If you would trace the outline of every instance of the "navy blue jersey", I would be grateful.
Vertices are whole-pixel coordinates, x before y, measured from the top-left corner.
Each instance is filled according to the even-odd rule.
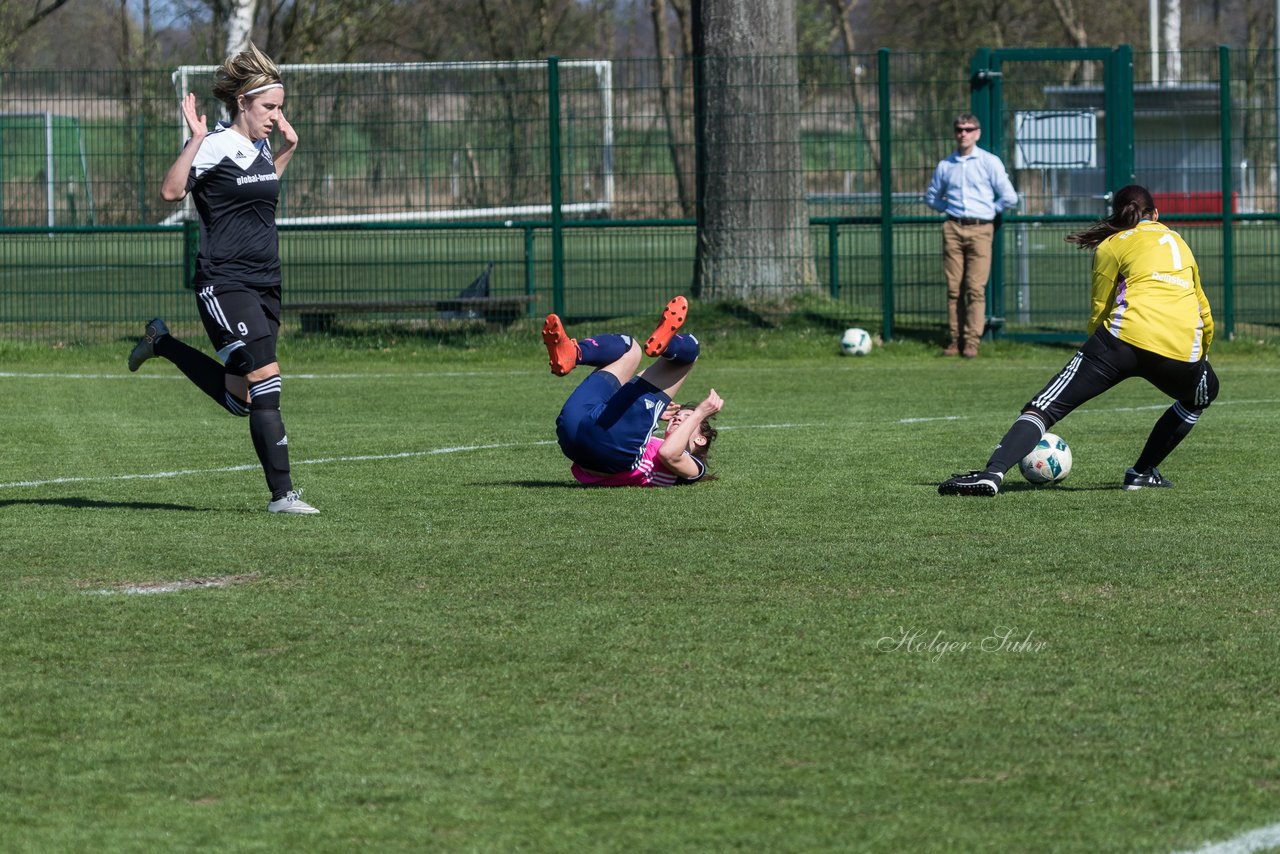
[[[196,265],[195,284],[198,288],[233,284],[263,287],[277,286],[282,282],[275,214],[279,191],[279,183],[268,140],[252,141],[220,122],[203,140],[187,180],[186,190],[192,195],[201,222],[201,243]]]

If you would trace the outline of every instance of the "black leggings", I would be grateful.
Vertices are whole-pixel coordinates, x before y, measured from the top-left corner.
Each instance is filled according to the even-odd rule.
[[[1141,377],[1189,410],[1197,413],[1210,405],[1219,393],[1219,380],[1208,361],[1183,362],[1147,351],[1122,341],[1103,328],[1099,328],[1058,374],[1023,407],[1023,411],[1038,414],[1047,429],[1078,407],[1132,377]]]
[[[1076,408],[1131,377],[1142,377],[1176,401],[1157,421],[1134,467],[1141,471],[1160,464],[1193,428],[1201,413],[1218,395],[1219,381],[1208,361],[1184,362],[1158,355],[1126,343],[1100,328],[1046,386],[1022,408],[1022,413],[1005,434],[988,461],[986,470],[1003,474],[1031,451],[1046,431]]]

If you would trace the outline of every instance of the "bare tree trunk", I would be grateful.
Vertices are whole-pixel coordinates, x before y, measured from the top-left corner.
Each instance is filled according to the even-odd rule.
[[[211,25],[208,29],[207,34],[210,39],[210,55],[217,56],[220,50],[225,50],[226,42],[227,5],[231,0],[209,0],[210,17]]]
[[[143,33],[142,68],[151,68],[154,54],[154,32],[151,0],[143,0]]]
[[[254,20],[256,16],[258,0],[232,0],[228,16],[225,56],[230,56],[240,52],[246,48],[250,42]]]
[[[128,4],[127,0],[120,0],[120,33],[121,37],[120,52],[121,69],[125,72],[125,79],[124,88],[126,99],[130,98],[132,94],[129,79],[133,75],[129,74],[133,69],[133,52]]]
[[[849,19],[860,0],[829,0],[829,5],[834,17],[836,26],[846,53],[846,68],[858,129],[866,143],[873,167],[878,174],[880,167],[879,149],[877,135],[866,122],[865,117],[866,108],[860,94],[858,63],[855,55],[856,47],[856,39]]]
[[[1166,84],[1180,84],[1182,75],[1181,50],[1181,0],[1163,0],[1164,16],[1162,24],[1164,47],[1164,80]]]
[[[704,153],[700,160],[701,173],[695,291],[699,296],[747,299],[780,299],[817,287],[817,277],[810,244],[799,128],[800,105],[795,35],[795,0],[759,3],[754,0],[696,0],[694,7],[702,69],[698,99]]]
[[[681,53],[685,60],[681,63],[680,100],[680,115],[688,117],[687,122],[695,122],[695,70],[694,27],[691,4],[693,0],[671,0],[671,5],[675,12],[679,29]],[[695,186],[694,195],[696,208],[696,156],[690,155],[694,161],[691,169]],[[694,144],[691,137],[690,145]]]
[[[506,147],[506,177],[507,185],[505,198],[514,200],[520,197],[521,177],[525,160],[520,156],[518,116],[522,113],[517,103],[517,84],[510,72],[501,69],[495,72],[503,104]],[[497,14],[486,0],[480,0],[478,5],[486,30],[492,56],[504,60],[512,58],[510,49],[502,49],[498,35],[499,31]],[[546,20],[542,14],[537,14],[538,20]]]
[[[1050,0],[1055,12],[1065,32],[1075,47],[1088,48],[1088,35],[1084,23],[1078,15],[1072,0]],[[1068,76],[1068,82],[1074,81],[1084,85],[1091,85],[1095,78],[1095,67],[1093,62],[1072,62]]]
[[[670,43],[671,36],[668,24],[668,6],[666,0],[651,0],[650,7],[653,20],[656,46],[659,63],[659,84],[661,108],[667,133],[668,147],[674,171],[680,208],[684,216],[693,216],[695,212],[694,170],[691,135],[686,123],[691,114],[680,110],[684,88],[675,82],[675,60]],[[691,60],[686,53],[684,58],[686,65]]]

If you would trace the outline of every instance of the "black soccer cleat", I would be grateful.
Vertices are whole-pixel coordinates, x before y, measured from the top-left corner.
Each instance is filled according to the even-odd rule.
[[[157,317],[147,323],[144,332],[144,336],[140,339],[131,352],[128,359],[128,367],[131,372],[136,372],[143,363],[155,356],[154,345],[158,339],[169,334],[167,327],[162,319]]]
[[[1157,467],[1153,467],[1142,473],[1131,467],[1125,473],[1123,489],[1127,491],[1134,491],[1146,488],[1172,488],[1174,484],[1162,476]]]
[[[965,474],[956,474],[938,486],[939,495],[955,495],[992,497],[997,495],[1003,479],[1001,475],[987,471],[975,470]]]

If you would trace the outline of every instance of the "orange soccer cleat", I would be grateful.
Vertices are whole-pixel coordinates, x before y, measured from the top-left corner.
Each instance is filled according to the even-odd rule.
[[[580,353],[576,340],[568,336],[559,317],[555,313],[547,315],[543,330],[543,340],[548,350],[551,372],[558,376],[565,376],[576,367]]]
[[[655,357],[662,355],[673,338],[684,323],[688,310],[688,300],[683,296],[677,296],[670,300],[664,310],[662,319],[658,327],[648,339],[644,348],[646,356]]]

